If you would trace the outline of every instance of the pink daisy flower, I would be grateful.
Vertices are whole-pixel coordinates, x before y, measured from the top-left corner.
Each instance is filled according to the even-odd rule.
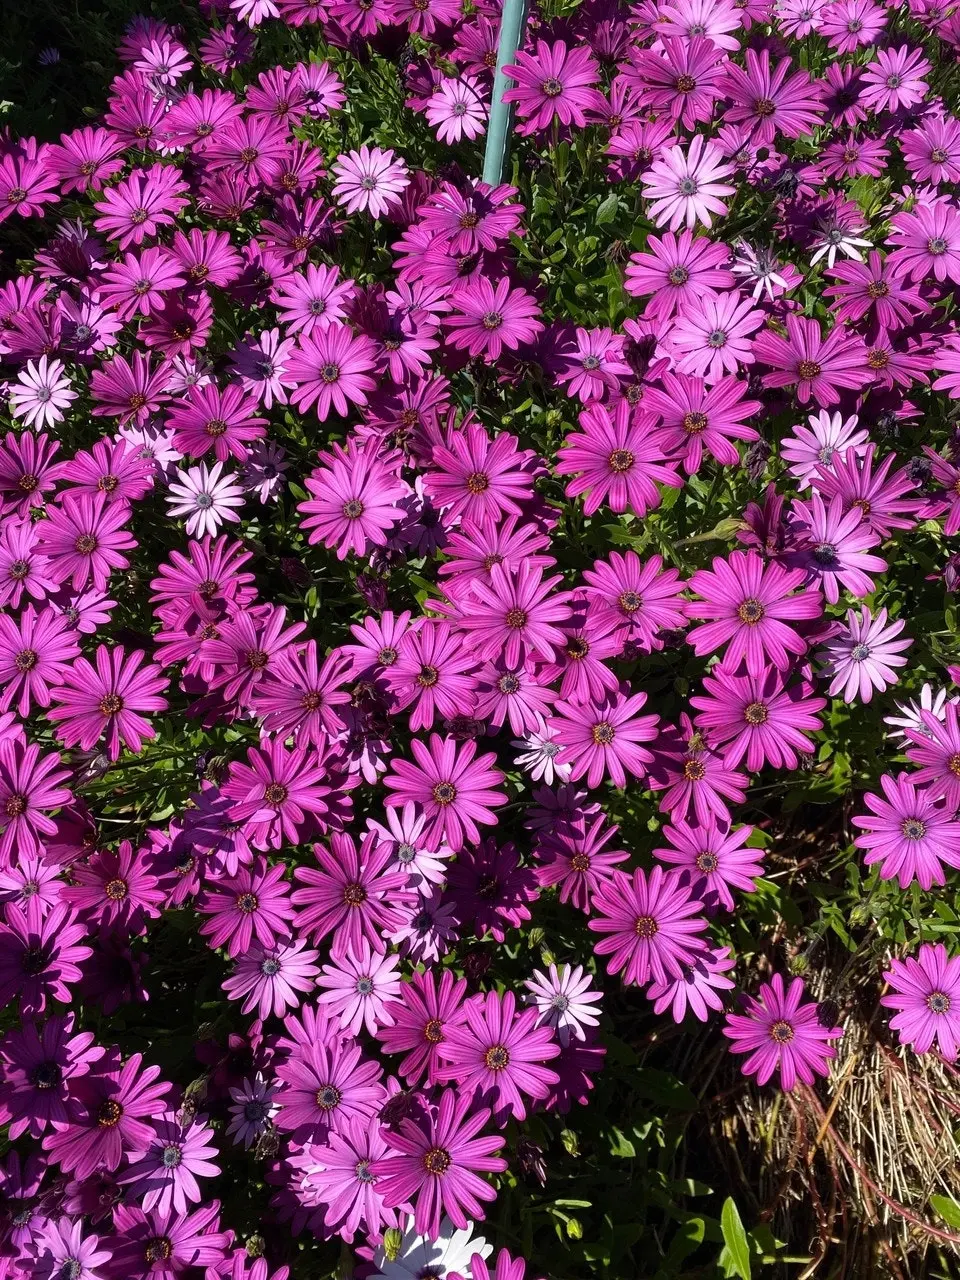
[[[400,202],[402,195],[410,180],[406,164],[402,159],[395,159],[394,150],[363,146],[358,149],[339,156],[331,168],[335,180],[332,190],[333,198],[350,214],[360,211],[367,211],[375,218],[381,218]]]
[[[732,1042],[732,1053],[749,1055],[741,1067],[745,1075],[756,1075],[758,1084],[765,1085],[778,1072],[780,1088],[787,1091],[793,1090],[798,1080],[810,1086],[817,1075],[827,1076],[829,1061],[836,1056],[836,1049],[829,1042],[843,1035],[842,1027],[827,1027],[822,1020],[819,1006],[813,1001],[803,1002],[804,984],[802,978],[794,978],[786,989],[782,975],[774,974],[770,983],[761,984],[758,997],[744,997],[745,1015],[728,1014],[722,1031]]]
[[[869,866],[880,862],[880,877],[884,880],[896,878],[901,888],[905,889],[916,880],[924,891],[945,883],[944,865],[954,868],[960,867],[960,823],[956,822],[953,808],[940,799],[936,790],[919,787],[910,775],[903,773],[894,776],[885,773],[881,778],[882,797],[870,792],[864,798],[870,814],[853,816],[852,823],[867,833],[857,837],[854,844],[867,851],[863,862]]]
[[[503,93],[503,101],[516,103],[521,122],[517,132],[528,135],[547,129],[555,119],[564,126],[574,125],[582,129],[586,123],[585,111],[593,107],[599,95],[595,87],[599,79],[599,69],[589,47],[569,48],[561,39],[551,44],[538,39],[534,53],[518,50],[515,63],[504,67],[504,74],[513,80],[516,86]]]
[[[136,753],[142,750],[143,740],[155,737],[155,730],[141,713],[166,710],[168,703],[161,695],[169,683],[157,665],[146,662],[142,650],[127,654],[121,646],[110,648],[100,644],[95,655],[96,667],[81,656],[63,676],[63,683],[53,691],[54,706],[46,716],[56,726],[55,735],[66,745],[89,750],[106,735],[105,746],[110,760],[117,761],[124,746]]]
[[[649,213],[658,228],[667,225],[670,231],[676,231],[682,224],[691,230],[698,222],[708,227],[712,226],[712,214],[721,216],[728,211],[722,197],[734,194],[737,188],[721,180],[734,173],[734,166],[726,162],[721,149],[698,133],[693,138],[686,151],[680,144],[665,148],[642,177],[644,198],[651,201]]]
[[[645,985],[652,980],[662,982],[679,976],[704,950],[703,932],[708,924],[702,914],[702,901],[692,895],[689,878],[657,866],[647,875],[637,868],[631,876],[617,870],[595,893],[588,927],[594,932],[605,935],[593,947],[598,955],[610,956],[607,966],[609,974],[623,973],[623,981],[631,985]]]
[[[430,734],[429,745],[413,739],[410,745],[417,764],[396,758],[383,782],[392,793],[385,802],[389,808],[400,808],[408,802],[420,804],[430,824],[427,839],[439,843],[445,843],[456,853],[466,843],[480,843],[479,824],[492,825],[497,821],[491,806],[506,803],[507,796],[495,788],[504,780],[500,770],[491,766],[496,757],[489,753],[476,758],[477,747],[473,740],[459,744],[452,738]]]
[[[641,716],[637,714],[647,701],[645,693],[631,694],[628,685],[622,685],[618,691],[608,694],[603,701],[578,704],[560,701],[555,707],[557,740],[561,745],[558,762],[571,764],[571,781],[586,776],[588,786],[597,788],[606,776],[619,788],[627,786],[627,777],[642,778],[654,755],[640,744],[654,740],[658,733],[659,719],[657,715]]]
[[[315,985],[324,989],[318,998],[318,1003],[328,1008],[332,1016],[339,1016],[339,1027],[355,1038],[364,1026],[370,1035],[376,1035],[379,1027],[393,1024],[392,1006],[396,1004],[401,988],[400,977],[396,972],[400,957],[396,955],[388,956],[372,949],[367,939],[363,939],[357,952],[349,948],[334,962],[325,966]]]
[[[960,956],[949,956],[944,945],[923,943],[915,956],[890,960],[890,968],[883,976],[891,991],[881,996],[880,1004],[898,1011],[890,1020],[890,1027],[897,1032],[901,1044],[910,1045],[917,1054],[928,1053],[935,1043],[940,1056],[953,1063],[960,1052]]]
[[[454,312],[444,321],[453,332],[449,338],[455,348],[466,350],[472,358],[482,356],[491,362],[498,362],[504,349],[515,350],[522,344],[530,344],[543,330],[539,306],[523,288],[512,288],[509,277],[502,278],[495,284],[485,276],[479,276],[455,292],[452,298]]]

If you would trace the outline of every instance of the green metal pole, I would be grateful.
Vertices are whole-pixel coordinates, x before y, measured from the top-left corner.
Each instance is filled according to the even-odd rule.
[[[499,37],[495,77],[487,132],[482,179],[489,186],[498,186],[502,180],[513,116],[512,105],[502,102],[503,94],[514,84],[504,72],[504,67],[514,63],[517,51],[522,41],[527,17],[527,0],[504,0]]]

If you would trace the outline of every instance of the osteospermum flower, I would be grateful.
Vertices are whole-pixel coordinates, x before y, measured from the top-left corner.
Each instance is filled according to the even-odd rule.
[[[598,1026],[598,1010],[592,1007],[602,999],[602,993],[591,988],[592,976],[579,965],[558,967],[552,963],[547,974],[538,970],[523,984],[530,994],[526,998],[527,1003],[536,1005],[540,1024],[554,1030],[561,1045],[566,1045],[572,1039],[584,1041],[585,1037],[584,1027]]]
[[[16,1139],[26,1132],[34,1141],[56,1123],[65,1124],[77,1113],[72,1096],[73,1081],[89,1072],[106,1051],[94,1044],[95,1038],[91,1032],[75,1032],[73,1014],[51,1016],[43,1023],[25,1021],[22,1027],[10,1029],[0,1043],[0,1059],[3,1069],[0,1085],[0,1123],[9,1124],[10,1139]]]
[[[371,1173],[378,1178],[385,1204],[389,1207],[413,1204],[416,1231],[436,1238],[444,1212],[460,1230],[467,1228],[467,1214],[474,1219],[483,1217],[483,1202],[495,1200],[496,1192],[480,1173],[502,1173],[508,1163],[494,1154],[505,1144],[502,1134],[479,1136],[490,1118],[490,1109],[476,1106],[471,1092],[458,1096],[454,1089],[444,1089],[436,1107],[427,1107],[418,1119],[404,1117],[396,1127],[383,1130],[390,1150],[371,1165]]]
[[[235,483],[235,477],[229,473],[223,474],[223,462],[217,462],[209,467],[205,464],[176,472],[177,482],[169,482],[168,512],[171,517],[186,517],[185,528],[190,537],[214,536],[222,522],[240,523],[239,509],[244,505],[246,498],[242,484]]]
[[[579,414],[580,431],[567,436],[558,455],[556,469],[558,474],[576,476],[566,484],[565,493],[569,498],[585,494],[584,515],[591,516],[606,502],[617,514],[629,510],[641,518],[660,504],[662,498],[657,483],[681,489],[684,481],[676,473],[677,462],[667,457],[668,445],[666,433],[659,430],[652,415],[634,409],[622,398],[612,411],[605,405],[591,405]]]
[[[818,583],[830,604],[838,603],[841,586],[854,597],[864,597],[872,593],[874,585],[870,573],[884,572],[888,563],[868,550],[878,544],[879,537],[864,519],[862,509],[854,507],[844,513],[842,497],[835,495],[826,506],[818,493],[814,492],[808,501],[794,501],[793,508],[796,519],[797,548],[788,558],[791,563],[805,567],[811,583]]]
[[[527,659],[555,660],[556,650],[566,639],[562,627],[571,617],[570,593],[555,590],[561,575],[544,578],[542,569],[524,563],[517,572],[506,572],[498,563],[491,566],[489,584],[475,579],[458,611],[457,622],[478,658],[487,660],[502,656],[508,667],[514,668]]]
[[[721,906],[727,910],[734,911],[735,903],[732,891],[753,892],[756,887],[755,880],[763,875],[763,850],[747,847],[747,842],[753,833],[753,826],[734,828],[726,821],[691,826],[686,821],[676,821],[671,825],[665,825],[661,833],[669,846],[654,848],[653,855],[661,861],[688,873],[695,892],[712,911]]]
[[[383,217],[391,208],[397,205],[410,181],[406,165],[402,159],[395,159],[394,150],[363,145],[359,149],[339,156],[332,166],[335,181],[332,190],[333,197],[350,214],[360,211],[368,211],[375,218]]]
[[[385,1099],[385,1091],[380,1079],[382,1073],[378,1063],[365,1059],[359,1045],[346,1043],[338,1037],[330,1037],[321,1042],[299,1043],[275,1071],[281,1087],[278,1093],[279,1111],[276,1117],[277,1127],[291,1134],[295,1142],[321,1141],[327,1132],[340,1132],[352,1118],[370,1123]]]
[[[308,1145],[302,1152],[289,1156],[289,1163],[298,1173],[296,1196],[300,1203],[322,1215],[325,1227],[350,1243],[362,1222],[371,1235],[379,1234],[384,1227],[396,1229],[399,1219],[395,1210],[386,1208],[377,1186],[378,1180],[370,1171],[371,1164],[387,1154],[388,1146],[380,1125],[351,1120],[343,1126],[342,1132],[328,1134],[324,1145]]]
[[[210,1158],[218,1155],[212,1128],[202,1119],[182,1124],[171,1111],[153,1120],[155,1133],[149,1147],[129,1152],[130,1168],[119,1179],[120,1185],[127,1186],[145,1211],[156,1209],[162,1213],[188,1213],[190,1205],[200,1203],[203,1194],[197,1178],[215,1177],[221,1170]]]
[[[642,196],[651,202],[649,212],[657,227],[668,226],[672,232],[684,225],[691,230],[698,222],[710,228],[713,215],[724,215],[728,207],[721,198],[734,194],[737,188],[721,180],[733,174],[734,166],[726,162],[722,150],[698,132],[685,150],[680,144],[665,148],[643,176]]]
[[[901,1044],[910,1045],[917,1054],[928,1053],[935,1043],[940,1054],[948,1061],[955,1061],[960,1051],[960,956],[949,956],[945,945],[923,943],[915,956],[890,960],[890,970],[883,975],[891,990],[880,998],[881,1005],[898,1011],[890,1020],[890,1027],[897,1032]]]
[[[950,697],[946,688],[935,689],[928,681],[921,688],[918,698],[913,698],[904,703],[894,703],[899,715],[886,715],[883,722],[893,727],[890,738],[906,740],[908,730],[914,730],[920,734],[929,734],[927,712],[941,724],[946,720],[946,706],[948,702],[955,703],[959,700],[957,696]]]
[[[734,672],[743,664],[749,674],[760,677],[768,664],[784,670],[807,648],[806,642],[790,623],[818,618],[822,612],[822,598],[819,591],[802,590],[794,594],[796,588],[801,587],[807,576],[803,569],[788,570],[774,563],[766,563],[754,552],[733,551],[728,558],[714,557],[711,570],[697,570],[688,583],[689,588],[704,599],[687,605],[689,617],[712,620],[689,631],[688,640],[698,655],[715,653],[725,644],[724,665]]]
[[[873,691],[883,692],[898,680],[896,669],[905,666],[908,660],[903,651],[913,643],[910,637],[897,639],[905,625],[901,619],[888,623],[887,609],[881,609],[874,618],[868,606],[862,606],[860,615],[848,609],[846,631],[828,639],[816,657],[825,664],[823,675],[831,680],[828,692],[831,698],[842,694],[845,702],[852,703],[858,696],[863,703],[871,702]],[[957,798],[960,803],[960,780],[958,780]],[[960,769],[960,754],[956,758]],[[956,749],[960,753],[960,741]]]
[[[594,892],[589,929],[604,936],[595,945],[596,954],[610,957],[607,964],[609,974],[623,973],[623,981],[632,985],[645,985],[652,980],[659,982],[678,976],[704,950],[704,941],[699,935],[706,929],[701,900],[692,894],[689,877],[657,866],[648,875],[638,868],[629,876],[618,870]]]
[[[323,458],[324,464],[305,480],[311,497],[297,507],[305,517],[303,527],[309,530],[310,543],[322,542],[336,551],[342,561],[351,550],[358,555],[367,554],[372,547],[385,545],[391,528],[403,515],[398,503],[409,491],[394,467],[372,447],[351,447],[347,450],[339,449]]]
[[[517,103],[516,109],[522,123],[517,127],[520,133],[529,135],[545,129],[555,120],[565,126],[574,125],[581,128],[586,124],[585,111],[593,106],[598,95],[595,89],[599,76],[598,66],[588,47],[570,48],[561,39],[551,44],[537,39],[535,53],[518,50],[515,63],[504,67],[504,73],[514,81],[516,86],[503,93],[503,101]]]
[[[355,953],[349,947],[338,960],[324,967],[315,985],[324,989],[318,998],[318,1003],[328,1008],[331,1014],[339,1017],[339,1026],[356,1038],[364,1025],[369,1034],[375,1035],[379,1026],[392,1024],[391,1006],[396,1003],[400,990],[400,979],[396,972],[400,960],[397,955],[388,956],[372,949],[368,940],[364,938]]]
[[[869,433],[860,427],[857,414],[845,419],[841,414],[822,411],[808,417],[809,426],[795,425],[792,436],[785,437],[780,444],[781,455],[790,463],[788,470],[798,479],[800,491],[812,487],[818,488],[821,473],[832,468],[838,460],[842,460],[850,453],[862,458],[869,446]]]
[[[491,825],[497,822],[491,806],[506,802],[505,793],[495,789],[504,780],[501,772],[492,765],[496,757],[491,753],[476,758],[477,746],[472,741],[459,744],[452,738],[431,734],[427,745],[415,739],[409,744],[417,764],[396,758],[383,782],[392,793],[385,802],[389,808],[400,808],[410,802],[421,805],[429,824],[426,839],[447,845],[456,853],[467,843],[480,843],[479,824]]]
[[[52,692],[55,705],[46,716],[57,726],[56,737],[68,746],[77,746],[87,751],[106,734],[106,749],[111,760],[118,760],[123,745],[134,752],[141,751],[144,739],[155,737],[155,730],[141,713],[165,710],[168,704],[160,693],[168,687],[168,680],[156,665],[146,662],[142,650],[127,654],[121,646],[110,648],[100,644],[95,655],[96,667],[81,656],[63,676],[63,683]]]
[[[244,999],[241,1012],[249,1013],[256,1009],[259,1019],[266,1019],[271,1013],[279,1018],[300,1004],[299,993],[311,991],[316,985],[315,980],[321,969],[315,964],[320,953],[307,948],[303,939],[290,941],[280,940],[267,947],[255,942],[239,957],[234,974],[223,983],[223,990],[233,999]]]
[[[814,744],[808,735],[822,727],[818,712],[826,706],[826,699],[813,694],[813,685],[804,680],[794,681],[771,667],[758,677],[736,675],[716,666],[704,680],[704,694],[691,697],[691,705],[698,710],[695,722],[716,746],[723,748],[726,763],[734,769],[745,759],[749,771],[758,771],[766,762],[777,768],[797,769],[800,756],[814,752]]]
[[[530,344],[544,329],[539,317],[542,312],[533,297],[523,289],[511,287],[510,277],[504,277],[495,284],[485,276],[479,276],[456,291],[451,300],[454,310],[444,321],[453,332],[449,339],[455,347],[464,349],[473,357],[482,356],[492,362],[499,360],[504,349],[515,350],[523,344]]]
[[[912,775],[916,784],[928,786],[933,794],[945,796],[948,805],[955,809],[960,809],[960,721],[956,699],[946,700],[945,693],[938,712],[932,708],[918,711],[919,724],[905,726],[904,736],[909,744],[906,749],[907,759],[921,767]]]
[[[49,814],[72,802],[73,793],[62,784],[70,778],[70,771],[62,768],[60,756],[55,752],[44,753],[36,743],[26,744],[18,738],[8,737],[0,741],[0,859],[8,864],[16,861],[19,855],[28,856],[41,853],[45,840],[56,832],[56,824]]]
[[[486,96],[480,81],[474,76],[467,75],[455,79],[443,78],[424,109],[427,121],[437,132],[439,141],[453,144],[463,138],[470,140],[477,138],[486,130],[487,111]]]
[[[765,1084],[778,1072],[780,1088],[792,1091],[798,1080],[810,1086],[817,1075],[828,1075],[828,1062],[836,1056],[836,1049],[829,1042],[843,1035],[842,1027],[829,1027],[821,1019],[819,1006],[811,1001],[803,1002],[804,984],[802,978],[794,978],[786,989],[782,975],[774,974],[770,983],[762,984],[757,997],[745,997],[745,1015],[728,1014],[722,1032],[732,1041],[731,1052],[749,1055],[741,1068],[746,1075],[756,1075],[759,1085]]]
[[[373,390],[376,384],[372,374],[376,364],[374,344],[367,336],[354,334],[347,325],[332,324],[300,337],[298,347],[292,351],[286,362],[286,375],[294,388],[289,398],[302,412],[314,408],[319,421],[325,421],[333,410],[342,417],[347,417],[350,404],[366,405],[367,393]]]
[[[78,398],[62,361],[42,355],[36,363],[30,359],[18,375],[17,381],[10,390],[13,417],[23,421],[25,426],[38,428],[51,427],[64,419],[64,412]]]
[[[867,363],[864,341],[837,323],[824,338],[818,321],[788,313],[785,322],[787,333],[786,339],[768,329],[761,331],[754,341],[753,352],[755,360],[770,367],[774,371],[763,375],[763,384],[768,387],[795,386],[798,400],[804,405],[812,398],[821,406],[828,407],[840,400],[840,389],[858,389],[873,378]]]
[[[660,717],[655,715],[641,716],[637,714],[647,701],[646,693],[631,694],[628,686],[622,685],[617,691],[609,693],[603,701],[582,704],[560,701],[555,706],[557,740],[561,746],[558,763],[571,765],[570,777],[573,782],[586,775],[588,787],[597,787],[606,775],[619,787],[626,787],[628,774],[634,778],[643,777],[654,755],[641,744],[656,739]]]
[[[736,984],[726,975],[735,967],[736,962],[728,947],[708,948],[676,977],[661,983],[654,983],[647,989],[647,997],[653,1004],[655,1013],[662,1014],[669,1008],[675,1023],[681,1023],[689,1010],[699,1021],[707,1022],[711,1010],[717,1011],[723,1009],[724,999],[723,993],[734,989]]]
[[[917,881],[924,890],[945,883],[944,865],[954,868],[960,867],[960,822],[955,821],[955,811],[939,798],[936,791],[918,787],[910,775],[902,773],[897,775],[884,774],[881,778],[882,797],[870,792],[863,798],[870,813],[853,816],[852,823],[866,833],[855,838],[854,845],[867,851],[864,860],[866,865],[880,864],[880,879],[897,879],[902,889]]]

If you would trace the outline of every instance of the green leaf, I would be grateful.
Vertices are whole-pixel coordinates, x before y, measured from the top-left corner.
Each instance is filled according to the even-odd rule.
[[[930,1203],[948,1225],[954,1228],[960,1228],[960,1204],[951,1198],[946,1196],[930,1195]]]
[[[596,211],[595,220],[598,225],[604,225],[613,221],[617,214],[619,202],[619,196],[615,193],[611,193],[601,202]]]
[[[728,1196],[724,1203],[721,1214],[721,1229],[725,1245],[719,1264],[725,1268],[725,1275],[736,1276],[743,1280],[751,1280],[750,1250],[746,1232],[734,1200]]]

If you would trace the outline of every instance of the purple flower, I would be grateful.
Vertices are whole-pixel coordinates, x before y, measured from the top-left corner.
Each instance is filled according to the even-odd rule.
[[[0,1087],[0,1123],[9,1124],[10,1139],[15,1139],[25,1132],[35,1141],[54,1124],[66,1125],[78,1113],[73,1094],[75,1081],[90,1071],[106,1051],[95,1044],[93,1032],[74,1032],[73,1014],[52,1016],[40,1025],[29,1020],[20,1028],[10,1029],[0,1043],[0,1061],[4,1065]]]
[[[149,1146],[129,1153],[130,1169],[119,1178],[120,1186],[128,1186],[146,1213],[155,1209],[161,1214],[188,1213],[189,1205],[201,1202],[202,1192],[196,1177],[216,1177],[221,1169],[209,1159],[217,1155],[217,1147],[211,1144],[214,1136],[212,1128],[201,1119],[185,1125],[180,1123],[172,1111],[154,1119],[155,1133]]]
[[[665,825],[661,833],[670,846],[653,849],[654,856],[689,873],[695,895],[701,898],[705,907],[715,909],[719,905],[731,912],[736,907],[731,889],[749,893],[756,889],[755,878],[763,875],[763,850],[746,847],[754,828],[748,824],[732,830],[728,822],[710,822],[702,826],[689,826],[686,822],[676,821],[674,825]]]
[[[881,1005],[898,1011],[890,1021],[890,1028],[897,1031],[901,1044],[910,1045],[917,1054],[927,1053],[935,1043],[940,1054],[948,1061],[955,1061],[960,1050],[960,957],[949,955],[944,945],[939,944],[921,944],[916,957],[892,958],[890,970],[882,975],[892,990],[880,998]]]
[[[627,685],[622,685],[618,691],[606,695],[602,702],[582,704],[558,702],[556,706],[557,741],[562,745],[557,762],[571,765],[571,781],[586,776],[588,786],[597,788],[606,776],[618,787],[626,787],[628,774],[634,778],[642,778],[654,755],[641,745],[657,737],[659,716],[641,716],[637,714],[647,701],[645,693],[631,694]]]
[[[503,779],[501,772],[490,765],[496,758],[491,752],[476,759],[476,745],[473,741],[459,744],[452,738],[431,734],[428,746],[414,738],[410,746],[417,764],[401,759],[395,760],[384,782],[391,794],[385,802],[389,808],[400,808],[410,802],[421,805],[430,825],[426,838],[435,843],[444,843],[457,853],[467,842],[478,843],[480,839],[478,824],[493,825],[496,821],[492,806],[506,802],[504,793],[494,789]]]
[[[280,1108],[276,1118],[277,1127],[290,1133],[296,1142],[319,1142],[328,1131],[340,1132],[351,1119],[369,1122],[377,1114],[386,1096],[380,1080],[381,1070],[377,1063],[364,1058],[359,1046],[347,1044],[334,1036],[321,1043],[302,1044],[275,1070],[282,1087],[277,1097]]]
[[[841,693],[846,703],[853,703],[858,696],[863,703],[871,702],[874,689],[881,693],[899,680],[896,669],[905,666],[908,660],[903,652],[914,642],[909,637],[897,639],[906,624],[901,620],[887,623],[887,609],[881,609],[874,618],[867,606],[862,606],[860,617],[854,610],[848,610],[846,630],[828,640],[816,657],[825,664],[823,676],[832,679],[828,691],[831,698]],[[958,774],[957,800],[960,804],[960,774]],[[955,749],[960,752],[960,741]],[[956,759],[960,766],[960,753]]]
[[[885,774],[880,778],[883,798],[870,792],[864,798],[870,814],[853,816],[853,825],[866,832],[855,839],[854,845],[868,851],[863,861],[869,866],[879,862],[881,880],[897,878],[901,888],[906,888],[916,880],[925,891],[945,883],[944,865],[954,868],[960,867],[960,822],[955,821],[955,810],[939,799],[940,791],[918,787],[910,775],[903,773],[896,776]]]
[[[653,1002],[655,1014],[663,1014],[668,1008],[675,1023],[682,1023],[689,1010],[699,1021],[707,1022],[711,1010],[722,1010],[724,998],[718,993],[734,989],[735,984],[726,974],[735,967],[735,960],[728,947],[708,948],[676,977],[660,983],[654,983],[648,988],[647,998]]]
[[[142,650],[127,655],[122,647],[110,648],[101,644],[96,651],[96,667],[81,656],[63,676],[63,683],[53,691],[54,701],[60,704],[47,712],[47,718],[57,726],[56,737],[68,746],[77,746],[87,751],[106,734],[106,749],[111,760],[118,760],[123,745],[134,752],[142,751],[143,740],[155,737],[155,730],[140,712],[166,710],[168,703],[160,694],[169,684],[157,666],[145,662]]]
[[[467,1226],[467,1214],[474,1219],[483,1217],[483,1202],[495,1199],[496,1192],[479,1173],[503,1173],[508,1163],[494,1154],[506,1141],[501,1135],[478,1136],[490,1118],[489,1108],[476,1108],[471,1094],[457,1098],[456,1090],[444,1089],[436,1107],[426,1107],[420,1119],[404,1118],[396,1129],[384,1129],[389,1151],[371,1165],[371,1173],[378,1179],[385,1206],[392,1208],[414,1203],[414,1223],[417,1231],[436,1238],[444,1212],[461,1230]]]
[[[758,997],[744,997],[745,1015],[728,1015],[722,1032],[732,1041],[731,1052],[749,1055],[741,1068],[746,1075],[756,1075],[759,1084],[764,1085],[778,1071],[780,1088],[793,1091],[798,1079],[809,1086],[817,1075],[828,1075],[828,1061],[836,1056],[836,1049],[829,1042],[842,1036],[843,1028],[826,1026],[821,1020],[818,1005],[811,1001],[803,1003],[804,985],[802,978],[794,978],[785,991],[783,975],[774,974],[770,983],[761,984]]]
[[[324,989],[317,1002],[328,1007],[333,1016],[339,1015],[341,1029],[356,1037],[363,1025],[371,1035],[376,1035],[378,1026],[392,1024],[392,1007],[397,1001],[400,990],[400,979],[396,972],[400,957],[373,951],[365,938],[355,954],[349,947],[335,963],[325,965],[315,984]]]
[[[594,945],[597,955],[609,955],[608,972],[614,974],[623,971],[625,983],[644,986],[652,979],[660,983],[679,975],[705,948],[700,935],[706,927],[706,921],[700,913],[703,903],[693,895],[689,877],[657,866],[647,875],[637,868],[630,877],[618,870],[594,894],[588,927],[594,932],[606,935]]]
[[[234,974],[223,983],[223,991],[233,999],[245,998],[241,1011],[246,1014],[255,1010],[262,1021],[271,1015],[282,1018],[289,1009],[294,1009],[300,1004],[299,993],[313,990],[320,970],[315,963],[319,955],[318,951],[307,949],[302,938],[291,942],[275,941],[269,948],[255,942],[239,957]]]

